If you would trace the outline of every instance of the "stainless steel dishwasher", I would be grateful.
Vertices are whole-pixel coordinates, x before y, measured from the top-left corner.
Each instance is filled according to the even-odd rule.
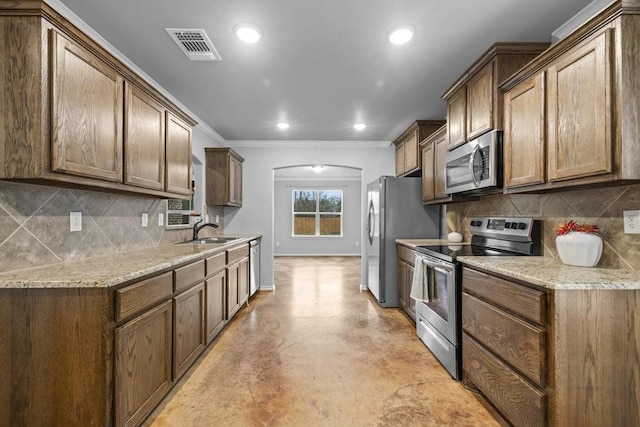
[[[250,261],[250,272],[249,293],[249,297],[253,296],[260,286],[260,246],[261,238],[257,238],[249,242],[250,246],[249,263]]]

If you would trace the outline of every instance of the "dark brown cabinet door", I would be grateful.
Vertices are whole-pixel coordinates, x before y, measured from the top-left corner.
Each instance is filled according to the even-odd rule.
[[[115,425],[120,426],[132,426],[139,425],[142,421],[161,400],[171,387],[172,309],[171,300],[166,302],[117,328],[115,332],[116,353],[115,362]]]
[[[422,199],[424,203],[432,200],[435,198],[434,188],[435,190],[434,181],[434,151],[432,142],[426,144],[421,147],[422,165]]]
[[[449,150],[465,142],[466,138],[466,126],[467,122],[466,117],[466,99],[466,86],[459,89],[448,101],[447,108],[447,120],[448,148]]]
[[[607,29],[592,39],[579,45],[558,59],[548,70],[548,93],[547,102],[548,124],[548,176],[550,181],[562,180],[608,173],[612,172],[612,142],[613,136],[612,115],[612,77],[613,73],[611,55],[613,40],[613,29]]]
[[[434,164],[433,168],[434,190],[434,199],[442,199],[447,197],[446,188],[446,157],[448,144],[446,131],[443,131],[434,136],[433,144],[434,146]]]
[[[240,308],[239,280],[240,263],[235,264],[231,265],[227,268],[227,319],[231,319],[237,312]]]
[[[466,130],[466,136],[468,140],[480,135],[490,130],[494,127],[493,122],[493,63],[491,62],[484,67],[467,83]]]
[[[206,166],[206,196],[207,204],[222,206],[242,207],[242,189],[243,163],[244,159],[231,149],[227,148],[205,148]]]
[[[249,262],[248,258],[244,258],[239,264],[238,277],[238,289],[240,305],[244,304],[248,301],[249,293]]]
[[[125,148],[124,152],[125,162],[125,183],[142,187],[163,190],[165,183],[165,108],[157,101],[143,92],[134,85],[127,83],[125,87],[125,135],[124,140]]]
[[[166,191],[179,194],[190,196],[192,191],[191,184],[191,127],[172,113],[167,112],[166,119]]]
[[[211,342],[223,328],[226,323],[226,271],[224,269],[206,280],[206,324],[207,344]]]
[[[544,97],[544,74],[539,74],[519,84],[505,94],[504,109],[504,135],[503,139],[504,159],[504,185],[508,188],[545,183],[545,167],[545,143],[544,118],[545,114]]]
[[[204,283],[200,283],[192,288],[174,297],[174,330],[173,337],[174,341],[173,354],[173,371],[175,380],[181,377],[202,352],[205,345],[204,316],[205,304],[205,287]]]
[[[50,30],[52,50],[51,73],[52,102],[51,115],[52,147],[51,167],[53,171],[117,182],[122,182],[123,176],[123,138],[124,80],[117,72],[92,54],[64,37],[54,30]]]

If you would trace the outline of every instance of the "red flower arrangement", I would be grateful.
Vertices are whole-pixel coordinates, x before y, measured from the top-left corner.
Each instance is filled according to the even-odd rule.
[[[599,233],[599,226],[592,224],[579,224],[572,220],[571,220],[563,224],[560,224],[556,231],[557,236],[564,235],[572,231],[578,232],[593,233]]]

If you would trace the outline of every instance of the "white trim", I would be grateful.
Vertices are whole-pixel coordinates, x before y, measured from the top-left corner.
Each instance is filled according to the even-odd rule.
[[[129,59],[125,55],[112,45],[72,11],[58,0],[44,0],[47,4],[97,43],[115,57],[131,69],[164,96],[188,115],[198,122],[197,128],[220,144],[225,146],[226,140],[212,128],[165,89]]]
[[[358,182],[363,180],[359,177],[343,177],[345,178],[337,177],[308,177],[310,178],[302,177],[274,177],[274,181],[282,181],[284,182],[288,181],[292,182],[307,181],[313,182],[318,181],[329,181],[336,182],[353,181]],[[335,186],[331,186],[327,185],[327,188],[332,187],[337,187]],[[319,188],[318,185],[314,187]],[[289,186],[293,187],[294,185]],[[345,188],[348,186],[344,186]]]
[[[277,257],[356,257],[360,257],[362,253],[351,253],[345,254],[335,253],[328,254],[324,253],[312,254],[288,254],[274,253],[274,258]]]
[[[276,288],[274,283],[273,285],[267,286],[265,286],[261,285],[258,290],[261,291],[266,291],[275,292]]]
[[[328,141],[308,140],[286,141],[260,140],[226,140],[227,145],[231,147],[266,148],[347,148],[351,149],[356,148],[366,149],[375,148],[388,148],[392,145],[392,141]]]
[[[563,39],[596,15],[612,2],[614,0],[594,0],[586,6],[563,24],[557,29],[551,33],[551,43],[555,43]]]

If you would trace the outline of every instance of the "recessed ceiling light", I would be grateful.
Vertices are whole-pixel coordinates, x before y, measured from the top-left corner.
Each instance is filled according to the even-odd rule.
[[[279,129],[287,129],[289,128],[289,124],[285,122],[280,122],[276,124]]]
[[[262,38],[262,34],[259,28],[253,24],[245,23],[237,24],[234,29],[235,33],[240,40],[247,43],[255,43]]]
[[[323,170],[323,166],[321,165],[314,165],[313,167],[312,165],[312,169],[315,173],[319,173]]]
[[[367,126],[363,123],[357,123],[353,125],[354,129],[360,131],[360,130],[364,130],[366,127]]]
[[[400,45],[405,44],[410,41],[415,33],[414,27],[408,24],[403,24],[393,27],[387,34],[387,38],[389,42],[395,45]]]

